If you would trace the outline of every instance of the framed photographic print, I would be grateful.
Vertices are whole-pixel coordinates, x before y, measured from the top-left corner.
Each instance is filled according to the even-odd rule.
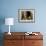
[[[27,23],[30,22],[34,23],[35,21],[35,9],[19,9],[18,12],[18,21],[21,22]]]

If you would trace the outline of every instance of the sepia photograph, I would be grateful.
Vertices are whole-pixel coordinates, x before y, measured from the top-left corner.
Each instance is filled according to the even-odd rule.
[[[35,10],[33,9],[19,9],[18,16],[19,16],[18,19],[19,17],[19,22],[34,22],[35,20]]]

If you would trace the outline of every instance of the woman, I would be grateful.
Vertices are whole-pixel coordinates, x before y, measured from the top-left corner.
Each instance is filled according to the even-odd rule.
[[[31,11],[22,11],[21,21],[22,20],[32,20],[33,18],[33,13],[32,15]]]

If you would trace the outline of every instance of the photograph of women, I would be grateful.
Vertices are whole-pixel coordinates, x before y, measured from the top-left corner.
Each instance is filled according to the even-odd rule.
[[[19,9],[18,15],[19,17],[19,22],[34,22],[35,20],[35,9]]]

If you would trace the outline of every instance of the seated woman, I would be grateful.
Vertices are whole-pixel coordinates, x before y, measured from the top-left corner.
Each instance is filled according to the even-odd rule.
[[[22,20],[32,20],[33,18],[33,13],[32,15],[31,11],[22,11],[21,21]]]

